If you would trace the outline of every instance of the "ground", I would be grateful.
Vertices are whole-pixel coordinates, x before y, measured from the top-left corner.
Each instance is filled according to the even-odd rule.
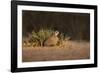
[[[47,61],[62,60],[74,60],[85,59],[89,59],[90,57],[90,43],[88,42],[79,42],[73,41],[69,41],[65,43],[61,46],[55,46],[49,47],[51,46],[47,47],[46,46],[44,47],[23,47],[22,52],[22,60],[23,62],[27,62],[42,61]]]

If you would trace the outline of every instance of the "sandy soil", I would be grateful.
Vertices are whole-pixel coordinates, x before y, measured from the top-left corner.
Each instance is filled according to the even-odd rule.
[[[47,47],[23,47],[22,52],[22,61],[24,62],[39,61],[47,61],[62,60],[74,60],[78,59],[76,60],[83,59],[89,59],[90,57],[90,46],[89,42],[80,42],[71,41],[67,42],[61,46]]]

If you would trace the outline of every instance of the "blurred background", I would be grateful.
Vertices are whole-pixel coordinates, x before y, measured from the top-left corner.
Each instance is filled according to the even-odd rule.
[[[34,30],[34,31],[38,31],[42,28],[50,29],[59,31],[60,33],[64,33],[66,35],[70,36],[72,40],[84,40],[89,41],[90,39],[90,14],[86,13],[70,13],[64,12],[66,13],[62,12],[48,12],[44,11],[46,12],[42,11],[29,11],[23,10],[22,13],[23,16],[22,17],[23,36],[27,36],[29,34]]]

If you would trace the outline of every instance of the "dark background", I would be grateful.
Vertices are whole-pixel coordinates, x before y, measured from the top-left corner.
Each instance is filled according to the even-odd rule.
[[[70,39],[77,40],[85,40],[89,41],[90,39],[90,14],[86,13],[70,13],[64,12],[66,13],[62,12],[50,12],[44,11],[46,12],[42,11],[29,11],[23,10],[22,13],[23,17],[22,15],[22,23],[23,29],[22,27],[23,31],[23,36],[26,36],[34,30],[37,31],[42,28],[46,28],[50,29],[57,30],[61,33],[64,33],[66,36],[66,34],[72,38]]]

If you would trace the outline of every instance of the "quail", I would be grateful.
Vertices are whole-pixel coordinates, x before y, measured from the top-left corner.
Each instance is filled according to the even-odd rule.
[[[59,38],[58,37],[59,32],[57,31],[56,31],[44,42],[44,46],[55,46],[58,42]]]

